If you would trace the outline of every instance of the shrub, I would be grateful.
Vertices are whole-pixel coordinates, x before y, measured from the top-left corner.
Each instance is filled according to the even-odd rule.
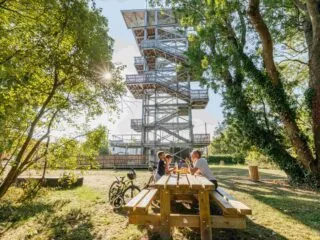
[[[78,178],[74,173],[70,172],[68,173],[63,173],[62,177],[58,180],[58,184],[59,188],[66,189],[71,188],[75,186],[76,186],[77,182],[78,182]]]
[[[253,147],[248,152],[246,157],[245,158],[245,162],[249,165],[256,165],[263,168],[278,169],[278,166],[267,156],[258,151],[258,149]]]
[[[208,163],[215,164],[220,164],[220,161],[224,161],[225,164],[244,164],[245,160],[243,156],[241,155],[223,154],[219,155],[212,155],[208,157]]]

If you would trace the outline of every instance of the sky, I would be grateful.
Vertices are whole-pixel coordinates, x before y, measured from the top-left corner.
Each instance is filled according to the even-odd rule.
[[[146,5],[146,0],[96,0],[97,7],[102,9],[102,14],[109,20],[109,34],[115,41],[114,47],[113,62],[116,63],[120,63],[127,66],[123,73],[124,74],[136,74],[133,62],[135,56],[140,56],[139,51],[132,33],[126,26],[120,11],[127,9],[145,9]],[[135,118],[141,118],[142,105],[140,100],[134,99],[132,95],[129,93],[121,100],[121,111],[119,116],[113,115],[113,121],[108,120],[108,116],[103,115],[91,122],[92,127],[100,124],[107,126],[111,134],[117,135],[120,134],[136,133],[130,128],[130,119]],[[205,123],[207,123],[207,133],[213,134],[214,129],[223,119],[221,104],[221,96],[214,94],[211,89],[209,92],[209,102],[205,110],[193,110],[193,117],[194,133],[205,133]]]

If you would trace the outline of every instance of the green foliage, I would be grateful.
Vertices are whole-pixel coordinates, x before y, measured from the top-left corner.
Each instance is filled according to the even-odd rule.
[[[247,153],[246,157],[245,158],[245,162],[249,165],[256,165],[265,168],[269,168],[276,169],[277,167],[277,165],[273,163],[272,159],[271,159],[267,156],[266,155],[261,153],[258,148],[254,147],[252,147]]]
[[[305,102],[308,108],[308,109],[312,109],[312,101],[315,95],[315,92],[313,88],[307,88],[305,92]]]
[[[75,139],[61,138],[59,140],[54,143],[53,142],[50,146],[51,150],[47,157],[48,159],[48,164],[50,169],[76,169],[78,165],[78,154],[80,154],[81,145],[80,142]]]
[[[23,193],[20,198],[19,201],[23,201],[33,199],[39,194],[40,184],[39,180],[31,179],[26,179],[21,185],[20,187],[23,189]]]
[[[98,155],[109,154],[108,140],[107,131],[104,126],[99,126],[84,135],[83,141],[77,139],[61,138],[56,141],[56,142],[50,144],[49,153],[47,157],[49,168],[52,169],[75,169],[80,167],[84,164],[91,168],[98,167],[96,159]]]
[[[251,146],[249,142],[245,141],[243,132],[236,122],[233,122],[231,125],[231,123],[226,126],[227,125],[220,125],[216,130],[214,134],[213,140],[209,146],[209,153],[212,155],[221,154],[242,155],[246,155],[246,152],[250,147]]]
[[[220,164],[221,161],[225,162],[223,163],[226,164],[244,164],[245,162],[245,158],[244,160],[243,156],[238,155],[222,154],[220,155],[210,155],[208,158],[208,163],[213,164]]]
[[[102,16],[101,10],[90,7],[91,1],[87,0],[77,0],[73,1],[63,0],[59,1],[51,0],[42,1],[38,0],[26,0],[14,1],[4,1],[0,6],[0,30],[1,34],[0,47],[0,151],[13,156],[14,162],[9,174],[0,187],[0,197],[2,196],[15,177],[32,165],[45,157],[48,153],[51,131],[60,127],[62,123],[66,123],[70,126],[79,127],[77,121],[80,116],[85,116],[88,121],[106,110],[110,112],[117,111],[117,106],[121,95],[126,91],[121,73],[123,66],[114,66],[111,61],[112,56],[113,40],[108,34],[108,23],[106,18]],[[112,79],[103,78],[105,71],[112,72]],[[73,150],[77,148],[76,143],[70,143],[67,147]],[[61,150],[60,155],[69,155],[66,151]],[[66,156],[73,161],[73,156]]]
[[[109,152],[108,145],[108,141],[107,130],[104,126],[99,126],[88,134],[84,143],[82,144],[81,149],[82,150],[81,155],[83,154],[84,155],[88,158],[94,158],[100,154],[101,153],[107,154]]]
[[[65,171],[61,177],[58,181],[58,187],[62,189],[68,189],[76,186],[76,184],[78,180],[78,178],[75,173],[71,172],[67,173]]]

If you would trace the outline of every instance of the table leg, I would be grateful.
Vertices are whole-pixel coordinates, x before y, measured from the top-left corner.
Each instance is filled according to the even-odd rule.
[[[212,238],[212,233],[211,222],[210,211],[209,192],[210,191],[201,190],[199,193],[198,198],[199,202],[200,218],[200,223],[201,239],[204,240],[211,240]]]
[[[160,192],[160,206],[161,224],[161,229],[160,236],[161,234],[161,239],[170,239],[170,215],[171,210],[170,201],[170,194],[168,190],[166,189],[161,189]]]

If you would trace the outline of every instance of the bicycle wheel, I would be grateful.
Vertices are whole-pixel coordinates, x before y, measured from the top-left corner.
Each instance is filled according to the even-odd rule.
[[[140,188],[134,185],[130,185],[130,186],[126,188],[123,192],[123,196],[124,204],[128,203],[128,202],[140,192]]]
[[[111,205],[114,209],[118,209],[122,207],[124,205],[124,201],[122,197],[118,195],[119,196],[116,196],[113,200],[112,198]]]
[[[109,189],[108,198],[109,202],[111,202],[114,197],[118,192],[118,190],[121,185],[122,184],[118,181],[114,181],[111,185]]]

